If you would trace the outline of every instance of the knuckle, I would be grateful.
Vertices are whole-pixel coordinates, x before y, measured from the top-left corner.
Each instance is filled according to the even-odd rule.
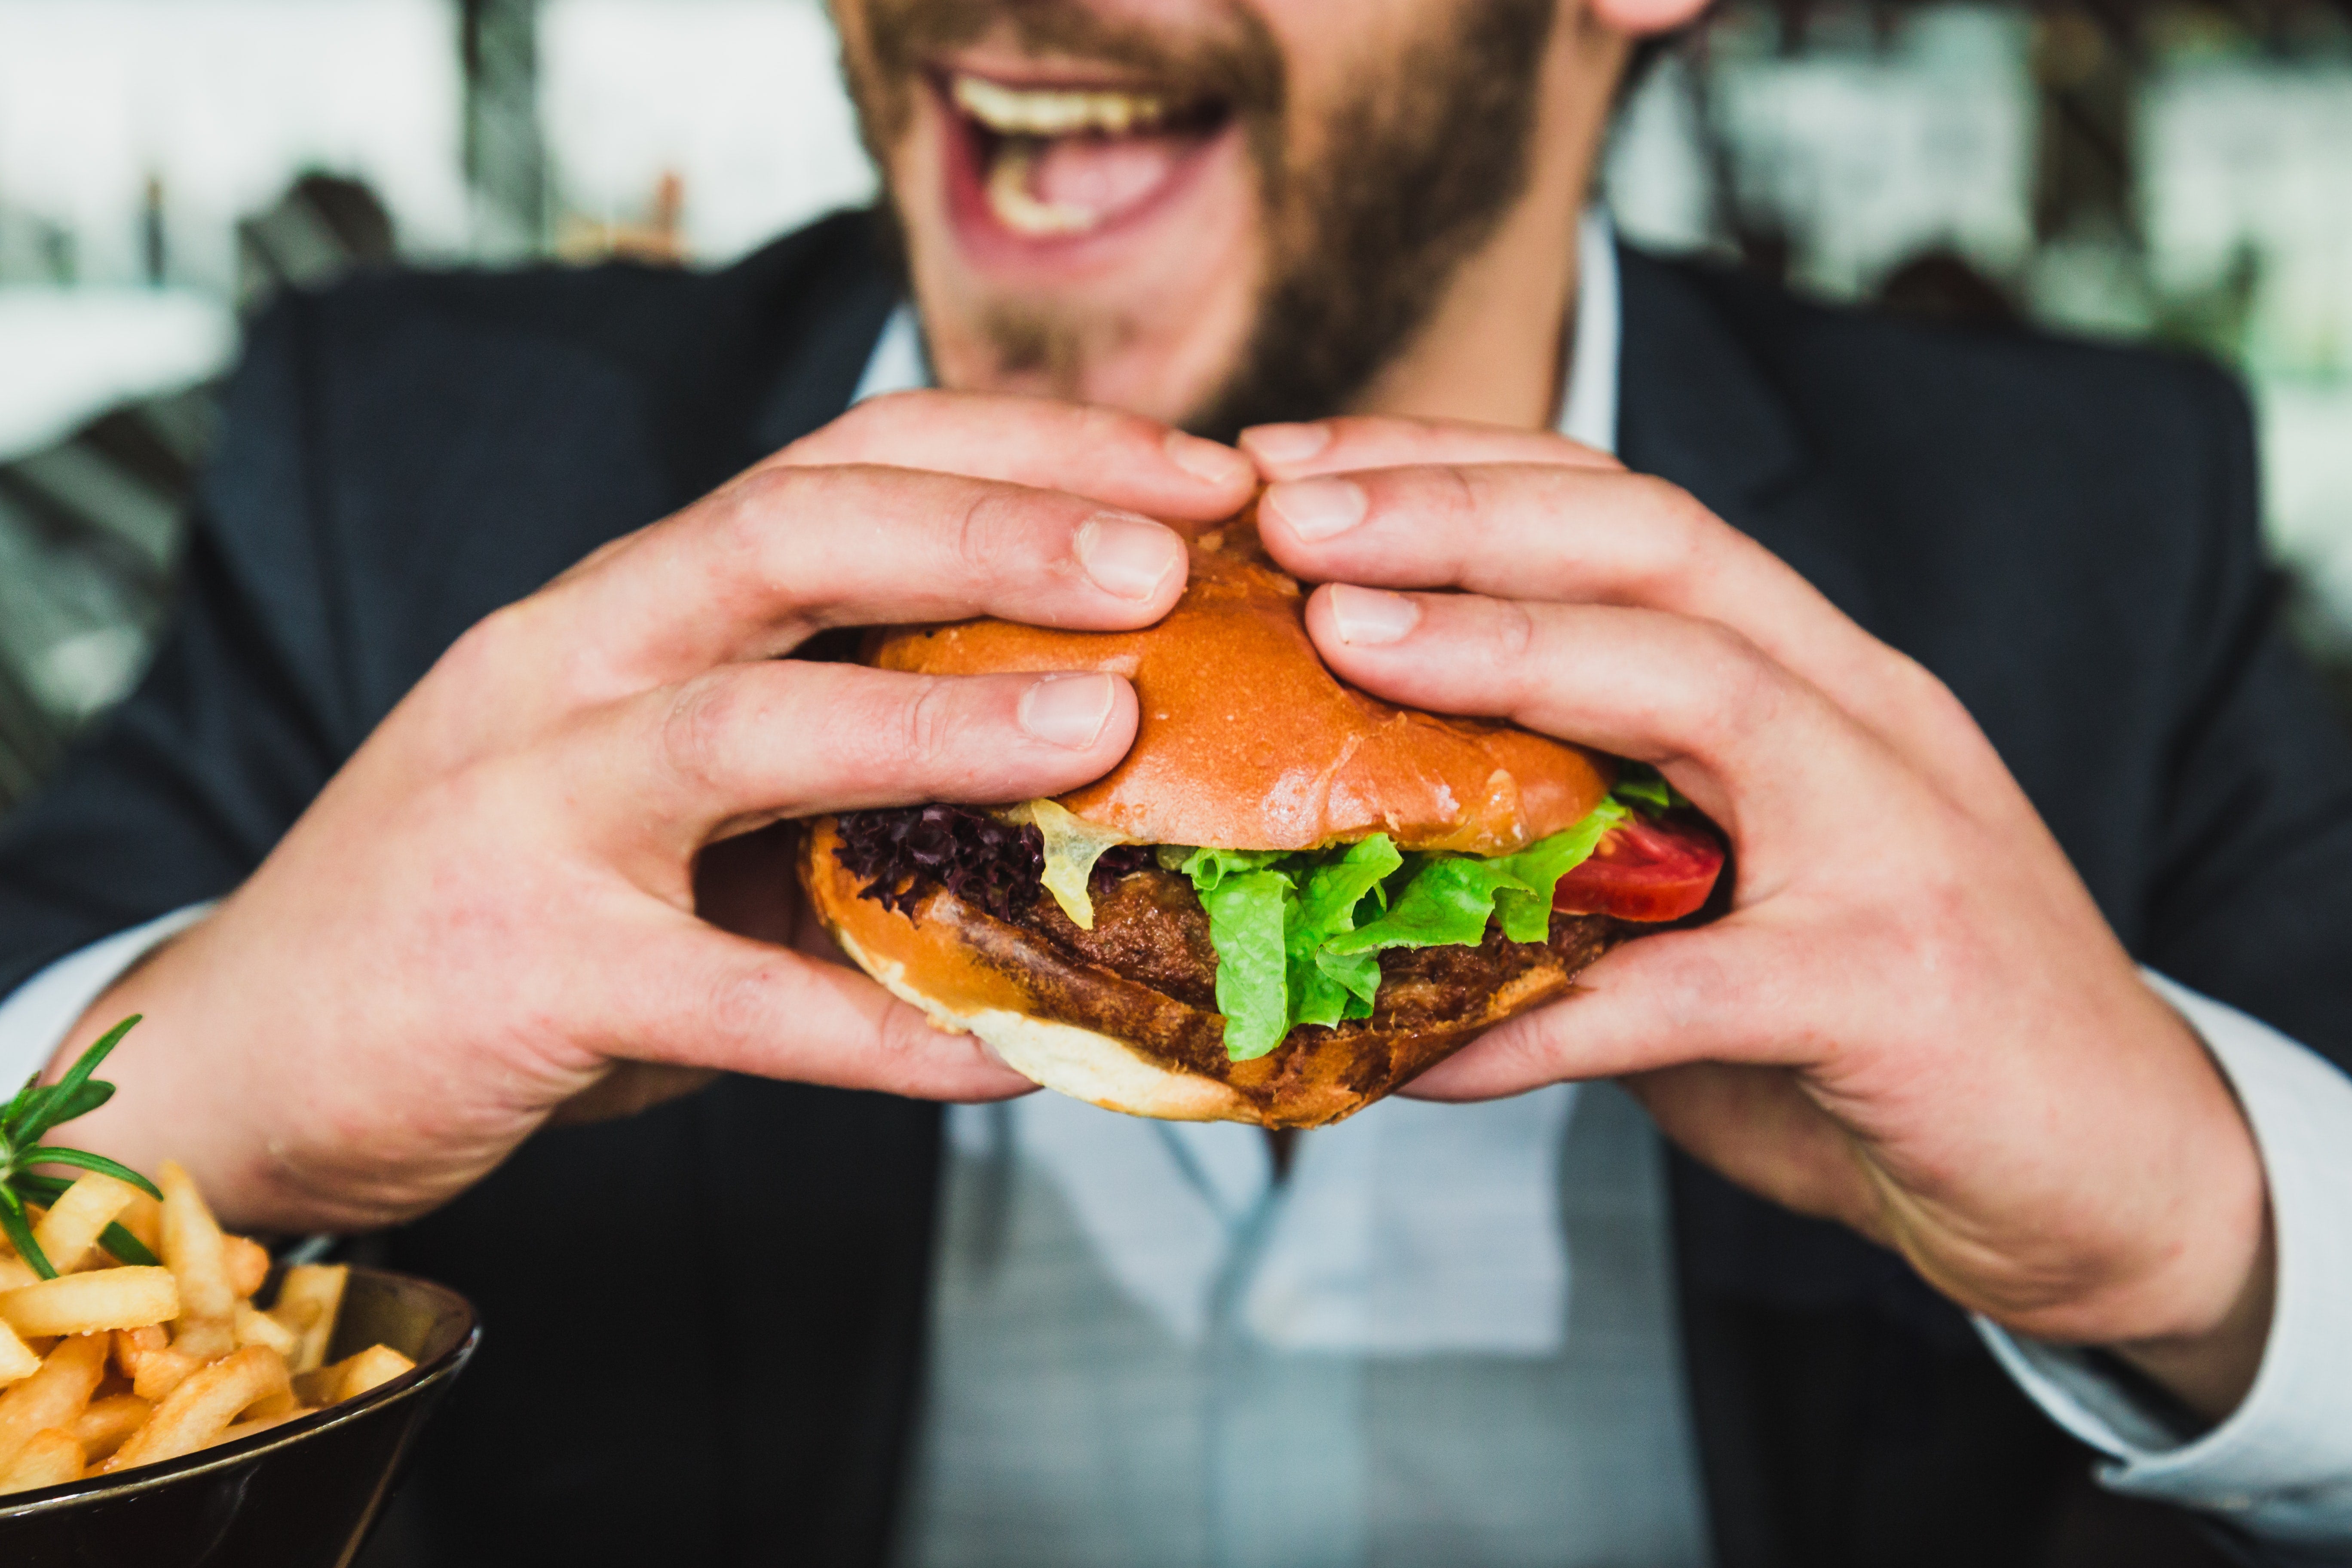
[[[897,1083],[939,1047],[947,1036],[918,1008],[901,1002],[880,1010],[872,1022],[872,1053],[879,1076],[887,1082]]]
[[[828,424],[785,448],[789,458],[799,462],[851,463],[865,461],[894,430],[929,417],[940,395],[929,388],[889,392],[864,399]]]
[[[577,648],[565,646],[564,612],[557,601],[568,591],[554,587],[492,611],[460,635],[436,662],[429,682],[434,708],[459,720],[467,730],[476,727],[469,718],[489,711],[511,712],[520,702],[525,711],[544,712],[551,695],[558,706],[575,706],[593,698],[602,683]]]
[[[1490,502],[1492,488],[1489,476],[1478,468],[1454,463],[1438,464],[1431,474],[1433,492],[1428,499],[1457,530],[1475,530]]]
[[[1083,445],[1111,447],[1146,444],[1155,439],[1163,426],[1138,414],[1098,405],[1080,405],[1076,412],[1074,435]]]
[[[807,563],[795,540],[799,531],[782,524],[826,483],[832,469],[806,469],[772,466],[747,473],[713,498],[705,525],[711,557],[711,581],[766,598],[789,591]]]
[[[499,608],[478,620],[456,640],[446,657],[446,661],[468,672],[478,670],[493,671],[510,667],[540,640],[540,630],[546,615],[539,595]]]
[[[951,519],[945,543],[951,560],[966,579],[983,584],[994,583],[1018,565],[1015,559],[1025,532],[1020,509],[1007,490],[994,486],[978,486]]]
[[[1777,667],[1742,633],[1717,623],[1697,623],[1698,656],[1695,673],[1698,689],[1692,702],[1696,734],[1704,743],[1717,748],[1771,724],[1785,698],[1784,684]]]
[[[1962,722],[1973,728],[1975,721],[1948,685],[1917,659],[1883,642],[1877,645],[1885,668],[1885,678],[1906,705],[1930,715],[1946,726]]]
[[[742,703],[735,682],[724,672],[713,672],[687,681],[671,691],[662,718],[659,739],[663,765],[674,776],[696,787],[720,784],[730,773],[734,737]]]
[[[768,533],[773,514],[790,510],[810,480],[803,470],[768,464],[742,474],[713,500],[723,500],[715,521],[727,537],[749,543],[761,541]]]
[[[770,1037],[777,1016],[779,994],[787,990],[802,961],[790,954],[778,954],[762,963],[746,968],[728,967],[714,976],[709,984],[703,1000],[705,1026],[718,1038],[732,1041],[757,1041]]]
[[[1653,521],[1642,532],[1649,546],[1648,574],[1656,582],[1686,580],[1703,571],[1721,541],[1724,526],[1694,497],[1672,482],[1648,476],[1636,476],[1633,481],[1638,488],[1644,514]]]
[[[953,744],[962,719],[952,682],[936,679],[925,679],[898,709],[892,724],[885,730],[891,742],[891,761],[905,770],[920,773],[931,769]]]
[[[1540,684],[1544,676],[1536,667],[1542,632],[1530,607],[1518,600],[1494,599],[1488,633],[1490,656],[1496,668],[1521,672],[1532,684]]]

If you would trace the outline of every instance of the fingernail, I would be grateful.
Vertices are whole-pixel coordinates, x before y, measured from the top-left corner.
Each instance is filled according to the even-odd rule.
[[[1208,483],[1224,486],[1241,484],[1254,477],[1254,467],[1247,458],[1230,447],[1179,430],[1171,430],[1164,438],[1164,447],[1171,460],[1186,472]]]
[[[1017,706],[1018,721],[1030,735],[1047,743],[1075,750],[1089,748],[1099,737],[1116,702],[1113,677],[1106,674],[1045,675],[1022,694]]]
[[[1341,641],[1349,645],[1375,646],[1395,643],[1412,632],[1421,617],[1420,606],[1412,599],[1398,594],[1346,584],[1332,584],[1328,591],[1328,608]]]
[[[1271,510],[1301,540],[1311,542],[1328,539],[1354,527],[1365,518],[1369,501],[1362,489],[1352,480],[1332,478],[1317,478],[1282,482],[1269,487],[1261,501],[1261,511]]]
[[[1074,538],[1073,550],[1089,578],[1101,589],[1118,597],[1139,601],[1151,598],[1172,574],[1182,567],[1184,547],[1171,529],[1134,514],[1102,512],[1080,526]]]
[[[1274,424],[1255,426],[1244,432],[1240,437],[1243,447],[1253,456],[1278,465],[1302,461],[1311,458],[1329,445],[1333,433],[1328,424],[1316,423]]]

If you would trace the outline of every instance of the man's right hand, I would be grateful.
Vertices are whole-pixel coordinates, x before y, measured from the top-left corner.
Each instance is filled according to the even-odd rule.
[[[74,1129],[77,1140],[142,1167],[176,1156],[235,1225],[287,1230],[371,1227],[425,1211],[481,1177],[568,1100],[646,1100],[641,1086],[614,1094],[616,1068],[644,1063],[677,1083],[706,1068],[960,1100],[1005,1097],[1030,1087],[971,1037],[943,1034],[855,970],[722,928],[697,909],[697,868],[706,850],[790,816],[931,801],[996,802],[1059,794],[1107,772],[1129,747],[1137,720],[1132,689],[1114,675],[933,679],[785,657],[825,628],[995,615],[1038,624],[1116,630],[1157,620],[1182,591],[1186,556],[1179,533],[1146,517],[1207,521],[1239,509],[1255,476],[1240,454],[1131,416],[1030,399],[910,394],[869,402],[676,515],[607,546],[538,594],[489,616],[450,648],[338,773],[259,868],[213,913],[117,984],[85,1016],[58,1062],[124,1014],[147,1015],[110,1065],[121,1094]],[[779,866],[769,909],[737,929],[792,930],[798,895]]]

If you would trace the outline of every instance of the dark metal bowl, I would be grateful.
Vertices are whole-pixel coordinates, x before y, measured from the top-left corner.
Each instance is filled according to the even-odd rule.
[[[455,1292],[415,1278],[353,1267],[329,1356],[335,1360],[382,1342],[416,1361],[415,1369],[357,1398],[236,1442],[107,1477],[0,1498],[0,1563],[19,1568],[333,1568],[352,1563],[381,1511],[417,1432],[470,1357],[480,1337],[474,1309]]]

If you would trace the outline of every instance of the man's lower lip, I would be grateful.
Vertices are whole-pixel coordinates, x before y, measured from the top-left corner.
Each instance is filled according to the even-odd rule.
[[[1074,264],[1135,235],[1166,212],[1178,198],[1196,184],[1203,168],[1220,147],[1238,132],[1230,122],[1207,134],[1180,155],[1167,178],[1147,196],[1096,226],[1070,232],[1029,235],[1006,226],[993,209],[986,187],[989,173],[985,132],[954,105],[935,83],[932,100],[945,129],[944,167],[947,214],[963,248],[975,261],[1034,266],[1042,263]]]

